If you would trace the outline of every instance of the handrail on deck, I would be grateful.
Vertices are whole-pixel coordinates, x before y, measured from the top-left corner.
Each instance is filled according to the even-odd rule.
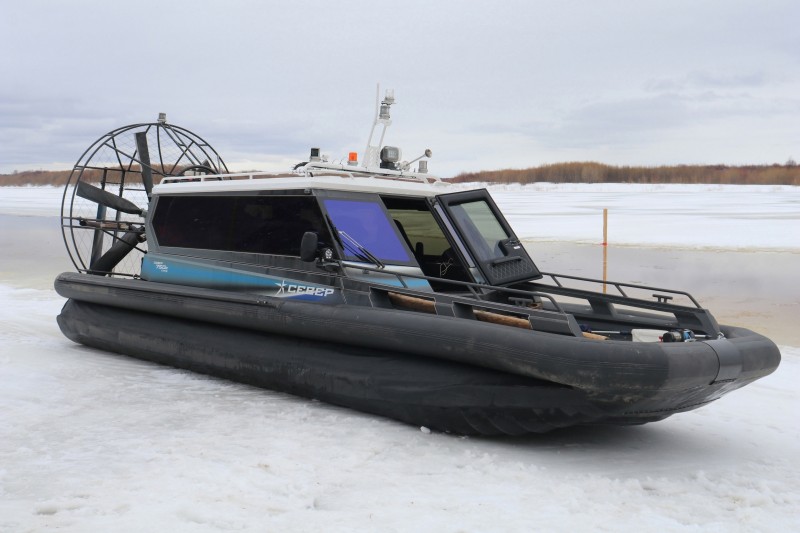
[[[542,272],[542,275],[550,277],[559,288],[570,288],[564,286],[558,279],[568,279],[598,284],[610,285],[616,288],[623,297],[627,298],[636,299],[626,294],[622,287],[650,291],[656,291],[683,296],[689,299],[699,310],[703,308],[692,295],[687,292],[664,288],[620,282],[597,280],[599,279],[581,277],[568,275]]]
[[[559,313],[567,314],[559,303],[552,295],[540,290],[531,291],[471,282],[466,282],[421,275],[405,273],[359,265],[339,265],[368,271],[392,275],[397,278],[403,288],[411,290],[403,279],[404,277],[437,282],[465,288],[479,301],[486,301],[484,297],[486,291],[494,291],[513,296],[520,296],[532,299],[537,297],[547,299]],[[682,309],[692,309],[686,307],[664,302],[660,300],[653,302],[627,295],[622,287],[644,290],[652,290],[685,296],[690,300],[698,311],[705,312],[701,305],[688,292],[649,286],[618,282],[609,282],[604,283],[615,286],[620,293],[626,304],[635,307],[655,309],[660,309],[666,312],[678,312]],[[558,279],[569,279],[600,284],[605,282],[596,279],[550,273],[541,273],[556,282],[557,288],[575,292],[572,296],[590,300],[595,299],[612,301],[619,300],[620,296],[608,295],[599,292],[587,291],[566,287]]]
[[[341,266],[360,270],[392,275],[396,277],[403,288],[411,290],[403,279],[404,277],[448,284],[468,289],[471,294],[479,301],[485,301],[479,290],[484,291],[488,290],[493,291],[497,291],[520,296],[545,298],[551,302],[556,310],[560,313],[566,314],[562,307],[551,295],[537,291],[528,291],[484,284],[454,280],[414,274],[398,272],[382,268],[378,268],[359,265],[346,264]]]

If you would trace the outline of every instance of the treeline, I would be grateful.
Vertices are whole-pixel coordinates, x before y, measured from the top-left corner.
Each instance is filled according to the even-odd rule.
[[[525,169],[510,169],[464,173],[448,180],[455,182],[532,183],[537,182],[570,183],[670,183],[725,184],[792,185],[800,185],[800,166],[789,160],[786,165],[737,166],[715,165],[685,165],[652,167],[614,166],[593,162],[575,162],[551,164]],[[12,174],[0,174],[0,186],[52,185],[61,187],[68,182],[71,171],[25,171]],[[83,178],[98,182],[102,176],[100,170],[86,169]],[[135,171],[127,173],[126,182],[139,181],[140,175]],[[110,182],[119,180],[119,171],[109,171],[106,177]]]
[[[800,167],[791,160],[784,165],[740,166],[712,165],[685,165],[652,167],[614,166],[593,162],[575,162],[551,164],[525,169],[510,169],[460,174],[448,181],[459,182],[528,183],[541,182],[564,183],[664,183],[776,185],[800,185]]]
[[[72,172],[71,170],[57,171],[48,171],[38,170],[36,171],[21,171],[10,174],[0,174],[0,186],[41,186],[45,185],[62,186],[66,184]],[[85,169],[82,178],[83,180],[91,182],[100,182],[103,175],[103,171],[96,169]],[[138,170],[138,166],[134,166],[131,171],[126,172],[125,183],[141,183],[141,175]],[[107,182],[114,182],[118,183],[121,179],[121,171],[110,169],[105,172]]]
[[[32,171],[16,172],[13,174],[0,174],[0,186],[14,186],[37,185],[65,185],[72,171],[67,169],[66,171]]]

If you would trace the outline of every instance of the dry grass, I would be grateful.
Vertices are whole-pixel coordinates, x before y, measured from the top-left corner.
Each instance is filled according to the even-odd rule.
[[[525,169],[510,169],[461,174],[451,179],[455,182],[531,183],[536,182],[571,183],[664,183],[800,185],[800,166],[795,164],[752,166],[736,166],[716,165],[712,166],[690,165],[647,167],[612,166],[593,162],[570,162],[546,165]]]
[[[12,174],[0,174],[0,186],[14,186],[37,185],[65,185],[71,173],[71,170],[65,171],[35,171],[19,172]]]
[[[71,170],[57,171],[40,171],[24,171],[11,174],[0,174],[0,186],[25,186],[34,185],[39,186],[43,185],[64,186],[68,181],[72,172]],[[103,171],[96,169],[85,169],[82,177],[84,181],[99,183],[103,175]],[[133,166],[130,170],[125,172],[125,184],[131,184],[141,183],[141,177],[138,166]],[[105,172],[107,181],[111,183],[118,183],[122,178],[122,172],[118,169],[111,168]],[[154,178],[155,183],[160,182],[160,176],[155,173]],[[160,166],[155,169],[160,171]]]
[[[651,167],[612,166],[594,162],[570,162],[546,165],[524,169],[509,169],[460,174],[450,180],[456,182],[529,183],[538,182],[569,183],[683,183],[728,184],[790,185],[800,185],[800,165],[792,164],[781,165],[743,166],[716,165],[712,166],[687,165]],[[28,171],[11,174],[0,174],[0,186],[52,185],[61,186],[67,183],[71,170],[59,171]],[[84,178],[91,177],[95,181],[100,181],[100,170],[86,170]],[[126,181],[134,182],[139,180],[139,174],[135,171],[127,174]]]

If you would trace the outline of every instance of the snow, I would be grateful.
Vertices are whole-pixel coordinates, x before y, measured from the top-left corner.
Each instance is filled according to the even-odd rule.
[[[29,257],[29,262],[0,261],[0,532],[44,531],[305,531],[800,531],[800,394],[800,348],[777,338],[784,358],[777,372],[698,410],[645,426],[576,428],[522,438],[466,438],[447,435],[332,406],[160,366],[76,345],[62,336],[54,319],[64,301],[48,286],[60,268],[52,258],[61,250],[40,250],[33,241],[13,240],[11,255]],[[594,220],[603,205],[610,207],[616,241],[636,246],[636,235],[692,223],[696,229],[681,244],[712,257],[720,247],[733,246],[740,256],[798,255],[798,192],[793,188],[763,189],[697,186],[621,188],[615,192],[608,186],[492,187],[494,198],[516,218],[511,224],[546,239],[594,243],[596,233],[584,232],[578,219]],[[47,188],[0,188],[0,216],[21,215],[34,221],[58,212],[61,191]],[[533,212],[567,220],[570,230],[534,221]],[[797,308],[758,306],[753,315],[774,316]],[[767,247],[753,228],[783,234]],[[730,244],[721,229],[741,232],[741,239]],[[621,220],[635,219],[637,227],[626,231]],[[712,217],[697,196],[706,198]],[[648,199],[656,192],[662,201]]]
[[[659,185],[617,184],[545,184],[489,186],[491,193],[521,238],[545,241],[564,241],[586,243],[601,243],[603,234],[603,209],[608,209],[608,230],[610,243],[625,245],[717,249],[743,249],[769,251],[800,251],[800,187],[782,186]],[[544,218],[555,223],[541,224]]]
[[[787,186],[656,184],[566,184],[538,183],[527,185],[456,184],[453,190],[487,186],[520,237],[525,240],[594,243],[602,243],[602,211],[609,209],[609,242],[619,245],[722,249],[742,249],[772,251],[800,251],[800,187]],[[63,190],[59,187],[0,187],[0,214],[51,216],[59,214]]]
[[[20,216],[56,216],[61,214],[61,203],[65,192],[63,187],[45,186],[5,186],[0,188],[0,214]],[[69,198],[73,197],[70,189]]]

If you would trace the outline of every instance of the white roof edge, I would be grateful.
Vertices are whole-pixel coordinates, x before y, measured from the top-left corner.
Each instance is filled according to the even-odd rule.
[[[315,176],[279,177],[263,179],[243,179],[190,182],[166,183],[154,186],[153,195],[225,192],[243,192],[297,189],[323,189],[340,191],[363,192],[390,194],[410,194],[418,196],[433,196],[448,192],[451,184],[439,181],[427,184],[419,182],[377,177],[350,177],[338,176]]]

